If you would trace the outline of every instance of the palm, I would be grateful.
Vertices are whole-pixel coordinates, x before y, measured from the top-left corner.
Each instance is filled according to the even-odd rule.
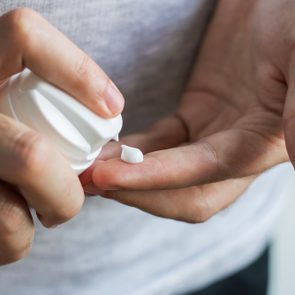
[[[269,46],[269,41],[277,37],[272,34],[276,30],[261,35],[254,31],[245,18],[234,19],[233,24],[225,21],[222,9],[215,18],[207,35],[191,80],[184,94],[176,116],[164,119],[146,132],[139,135],[132,135],[125,138],[124,142],[138,146],[147,154],[143,164],[131,166],[123,163],[118,159],[110,159],[114,156],[118,156],[118,146],[112,143],[108,150],[82,178],[86,182],[91,182],[91,189],[116,200],[160,216],[194,222],[203,221],[231,203],[243,192],[258,174],[277,164],[288,160],[283,130],[283,111],[288,120],[290,110],[295,113],[294,106],[286,110],[287,81],[286,76],[278,66],[282,61],[279,57],[287,52],[280,41],[273,46]],[[285,129],[285,136],[294,130],[289,123]],[[293,153],[293,141],[289,138],[289,155]],[[246,2],[235,5],[252,6]],[[260,1],[267,5],[271,1]],[[259,25],[256,31],[262,30]],[[257,40],[252,38],[258,34]],[[224,27],[219,25],[224,21]],[[253,51],[253,43],[256,47]]]
[[[244,96],[238,96],[224,100],[222,96],[212,95],[209,90],[206,92],[195,89],[186,93],[182,101],[179,114],[186,123],[189,130],[189,138],[190,142],[204,142],[209,150],[217,157],[223,157],[218,160],[229,167],[225,172],[224,178],[251,175],[262,171],[272,165],[288,160],[287,153],[285,147],[282,124],[282,114],[283,110],[272,110],[270,106],[262,104],[256,94]],[[253,164],[258,166],[253,171]],[[272,153],[271,160],[268,156]],[[243,103],[238,103],[240,99]]]

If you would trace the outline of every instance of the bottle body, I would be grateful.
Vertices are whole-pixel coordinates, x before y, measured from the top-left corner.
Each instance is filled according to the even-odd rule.
[[[69,161],[73,169],[79,174],[88,168],[95,160],[104,144],[112,139],[116,139],[122,127],[122,118],[120,115],[112,119],[103,119],[90,110],[68,94],[40,78],[28,70],[26,70],[21,73],[13,76],[5,83],[0,88],[0,112],[21,122],[45,136],[52,144],[56,145],[59,150]]]

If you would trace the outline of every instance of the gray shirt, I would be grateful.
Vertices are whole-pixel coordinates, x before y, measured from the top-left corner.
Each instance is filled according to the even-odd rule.
[[[268,242],[279,207],[279,195],[285,194],[282,188],[287,180],[278,178],[278,175],[290,170],[288,166],[283,165],[262,175],[236,203],[203,224],[191,225],[171,220],[165,220],[100,197],[87,199],[81,213],[71,221],[53,230],[44,229],[36,219],[36,237],[30,255],[22,261],[14,264],[0,267],[0,295],[34,295],[155,294],[175,294],[204,286],[237,270],[253,260],[262,250]],[[206,0],[68,0],[0,0],[0,13],[21,6],[31,7],[41,12],[45,17],[92,57],[112,78],[122,91],[126,99],[126,108],[124,112],[124,133],[140,130],[161,117],[174,111],[177,105],[195,59],[198,46],[212,6],[212,1]]]

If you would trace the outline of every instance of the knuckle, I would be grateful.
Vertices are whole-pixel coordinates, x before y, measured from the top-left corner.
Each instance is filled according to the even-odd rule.
[[[200,149],[202,154],[206,157],[206,161],[210,162],[212,169],[211,173],[208,173],[208,175],[213,175],[207,180],[210,181],[216,181],[224,179],[228,177],[228,175],[226,175],[230,172],[229,166],[226,162],[225,159],[221,160],[219,155],[216,149],[213,144],[204,139],[202,139],[196,143],[197,147]]]
[[[39,216],[39,218],[44,227],[49,228],[51,228],[57,226],[57,225],[65,223],[70,220],[77,215],[80,209],[81,208],[77,209],[77,207],[68,208],[60,209],[59,210],[54,212],[50,212],[46,217],[43,217]]]
[[[7,37],[6,43],[10,44],[9,49],[4,51],[0,60],[0,73],[6,77],[8,68],[9,70],[9,75],[16,71],[11,69],[11,65],[7,60],[13,59],[18,67],[19,72],[24,68],[23,56],[28,52],[35,48],[37,40],[32,32],[34,28],[39,27],[36,20],[39,14],[33,10],[29,8],[16,8],[1,16],[1,24],[5,32],[4,40]]]
[[[64,199],[68,200],[62,204],[60,203],[51,204],[50,208],[46,212],[42,212],[42,215],[38,215],[40,220],[45,227],[50,227],[67,222],[77,215],[81,209],[84,201],[84,195],[82,187],[77,189],[77,185],[73,184],[68,185],[68,190],[63,193]],[[66,198],[71,194],[72,198]]]
[[[5,196],[1,196],[0,203],[0,231],[2,235],[12,235],[18,233],[23,227],[26,221],[23,210],[19,205],[14,202],[10,201],[7,200]]]
[[[8,13],[6,16],[8,25],[8,27],[10,34],[13,38],[19,39],[22,41],[26,41],[27,37],[29,37],[30,33],[30,29],[31,30],[33,26],[34,20],[38,14],[38,13],[33,10],[29,8],[16,8]]]
[[[28,254],[31,248],[31,243],[28,242],[23,245],[20,245],[16,247],[14,246],[12,246],[9,250],[5,251],[1,251],[2,253],[0,256],[0,263],[1,265],[13,263],[18,261],[26,257]]]
[[[1,203],[0,206],[0,231],[2,235],[10,235],[18,233],[21,229],[23,224],[23,220],[20,214],[19,215],[16,209],[12,207],[8,207],[4,208],[4,207]]]
[[[34,235],[33,227],[28,227],[28,220],[24,213],[24,210],[18,202],[10,199],[6,198],[6,196],[1,194],[0,205],[0,232],[1,236],[0,251],[0,264],[6,264],[10,263],[15,262],[25,257],[28,253],[31,247]],[[25,229],[26,235],[23,234]]]
[[[58,217],[59,221],[64,222],[69,220],[76,216],[79,212],[83,204],[84,200],[84,193],[82,188],[78,180],[79,179],[74,178],[76,179],[68,181],[69,185],[64,186],[66,187],[65,189],[64,196],[70,196],[67,200],[67,201],[64,206],[59,206],[57,217]]]
[[[98,95],[101,97],[106,97],[107,95],[107,88],[108,90],[110,83],[111,85],[111,80],[107,77],[106,76],[103,78],[101,77],[102,82],[102,86],[99,90]]]
[[[45,155],[49,153],[47,141],[39,134],[35,132],[30,130],[31,131],[26,131],[19,135],[15,141],[14,146],[14,150],[18,158],[17,159],[19,163],[19,168],[24,171],[30,176],[35,175],[39,175],[43,168],[46,163],[46,159]]]
[[[78,214],[80,210],[82,205],[81,202],[77,201],[76,202],[72,202],[69,206],[65,206],[64,208],[60,208],[56,213],[54,223],[58,223],[58,224],[66,222],[70,220]]]
[[[188,218],[186,218],[186,221],[193,224],[206,222],[211,216],[211,215],[207,209],[203,208],[196,208],[195,206],[194,211],[192,208],[191,211],[188,215]]]
[[[213,214],[206,197],[202,195],[201,189],[199,189],[197,195],[191,197],[191,198],[188,202],[187,206],[184,220],[189,223],[193,224],[206,222],[209,218],[211,218]]]
[[[80,58],[76,66],[75,71],[76,80],[79,87],[83,88],[87,87],[86,91],[89,91],[89,85],[93,85],[93,81],[95,80],[97,81],[95,85],[95,92],[99,97],[103,97],[107,94],[106,93],[109,83],[111,83],[110,79],[103,72],[87,54],[83,53],[82,53]],[[95,106],[94,101],[90,100],[87,102],[91,105],[92,103],[94,108]]]
[[[217,167],[219,162],[219,161],[217,152],[215,148],[212,144],[207,141],[203,140],[200,140],[198,143],[199,147],[204,151],[204,153],[209,161],[215,163]]]
[[[77,65],[76,70],[75,72],[77,77],[78,81],[85,81],[89,80],[90,73],[89,70],[90,66],[92,62],[90,58],[86,54],[82,54],[82,56]]]

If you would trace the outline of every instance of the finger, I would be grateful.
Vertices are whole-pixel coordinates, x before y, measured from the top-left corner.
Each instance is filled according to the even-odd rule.
[[[0,179],[15,185],[19,187],[28,204],[36,210],[41,217],[42,223],[46,226],[53,226],[65,222],[77,214],[83,204],[84,196],[82,188],[78,178],[64,157],[41,136],[24,125],[12,119],[0,114],[0,132],[1,136],[0,147]]]
[[[27,205],[23,198],[12,188],[7,184],[0,181],[0,265],[14,262],[23,258],[28,252],[31,246],[34,236],[34,225]]]
[[[92,178],[93,182],[99,189],[106,190],[116,189],[135,190],[178,188],[194,185],[215,182],[231,178],[238,178],[260,173],[276,164],[287,160],[287,156],[284,152],[284,144],[283,140],[276,140],[260,134],[259,132],[240,129],[230,129],[205,138],[193,144],[176,148],[153,152],[145,155],[143,163],[134,165],[125,163],[119,159],[113,159],[106,161],[98,161],[93,169]]]
[[[7,78],[27,67],[45,79],[66,91],[79,100],[93,111],[104,117],[112,117],[118,114],[122,111],[124,103],[123,97],[112,81],[108,77],[99,66],[60,32],[50,24],[36,12],[27,8],[19,8],[4,15],[0,18],[0,80]]]
[[[293,71],[294,73],[294,65],[292,62],[291,76],[289,84],[289,88],[287,94],[285,103],[283,116],[284,126],[284,131],[286,146],[288,152],[289,158],[295,168],[295,140],[294,136],[295,132],[295,85],[294,81],[295,77]]]
[[[108,191],[103,193],[102,195],[120,202],[127,205],[138,208],[157,216],[179,220],[191,223],[195,223],[204,222],[218,212],[227,207],[239,196],[244,192],[254,179],[255,177],[242,178],[244,179],[227,180],[222,182],[173,190],[138,191]]]
[[[154,124],[148,129],[141,133],[134,134],[128,135],[124,137],[118,142],[113,141],[109,143],[105,146],[97,159],[97,161],[106,160],[120,157],[122,144],[133,146],[139,148],[144,153],[146,153],[158,150],[165,149],[180,145],[186,141],[188,136],[186,128],[178,116],[171,116],[164,118]],[[93,169],[96,165],[96,162],[92,166],[79,176],[80,180],[83,185],[88,184],[92,181],[92,175]]]
[[[115,142],[111,142],[111,145],[104,149],[98,158],[98,159],[102,160],[106,160],[111,158],[120,156],[121,150],[121,144],[127,144],[125,145],[135,146],[140,149],[144,153],[146,153],[158,150],[165,149],[177,146],[187,141],[188,137],[186,128],[178,116],[173,115],[173,116],[166,117],[160,120],[154,124],[148,129],[141,133],[134,134],[128,135],[122,138],[118,144]]]

